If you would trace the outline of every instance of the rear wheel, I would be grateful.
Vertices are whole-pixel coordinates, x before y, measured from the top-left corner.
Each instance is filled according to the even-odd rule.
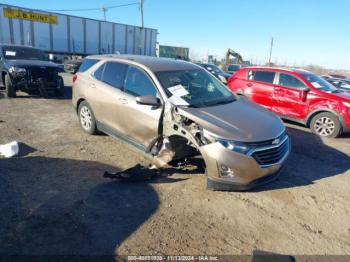
[[[342,130],[341,124],[338,118],[338,117],[331,113],[325,112],[326,113],[321,113],[314,116],[311,122],[310,129],[311,127],[312,132],[322,137],[326,137],[335,138],[339,136],[341,134]]]
[[[10,98],[16,97],[16,89],[11,80],[9,75],[7,74],[6,73],[4,80],[6,92],[6,96]]]
[[[82,127],[84,131],[90,134],[95,134],[97,133],[96,122],[92,109],[86,101],[84,101],[80,103],[78,111],[78,115],[81,127]]]

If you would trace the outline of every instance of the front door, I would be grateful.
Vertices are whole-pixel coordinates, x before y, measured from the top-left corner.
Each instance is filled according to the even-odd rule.
[[[276,84],[274,88],[273,101],[273,107],[272,111],[279,115],[302,120],[307,116],[308,112],[308,104],[305,92],[306,85],[299,79],[292,75],[284,73],[280,73],[277,77]]]
[[[121,132],[133,140],[147,148],[153,140],[158,136],[158,129],[161,112],[161,107],[157,107],[148,105],[141,105],[136,102],[136,97],[147,95],[151,95],[159,98],[160,97],[156,88],[153,82],[146,72],[139,68],[133,66],[129,66],[124,85],[124,92],[121,98],[121,103],[118,108],[117,115],[119,127]]]

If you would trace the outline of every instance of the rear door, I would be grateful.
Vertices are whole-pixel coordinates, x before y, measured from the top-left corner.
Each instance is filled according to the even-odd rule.
[[[244,91],[244,95],[248,97],[252,101],[266,108],[271,110],[273,105],[272,97],[274,92],[274,82],[276,73],[272,71],[256,70],[248,71],[247,77],[248,81],[245,84]]]
[[[286,73],[279,73],[276,79],[276,84],[274,88],[273,103],[273,109],[272,111],[279,115],[299,119],[303,119],[307,116],[308,112],[308,102],[305,95],[305,90],[300,90],[307,87],[305,83],[300,79],[290,74]]]
[[[129,65],[124,84],[124,92],[121,99],[122,103],[118,109],[118,122],[119,130],[133,141],[145,147],[144,149],[149,146],[152,141],[158,136],[158,128],[161,112],[161,107],[156,107],[148,105],[141,105],[136,102],[136,97],[147,95],[151,95],[160,98],[160,96],[155,85],[150,77],[143,69],[130,65]]]

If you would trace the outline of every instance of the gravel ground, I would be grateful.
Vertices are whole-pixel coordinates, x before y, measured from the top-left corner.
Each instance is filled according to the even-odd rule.
[[[135,150],[121,142],[105,135],[89,136],[81,130],[69,98],[70,78],[66,74],[67,95],[66,99],[45,99],[24,95],[14,99],[5,99],[0,93],[0,145],[15,140],[20,142],[20,156],[9,159],[0,158],[0,254],[78,254],[82,255],[111,254],[171,254],[175,255],[196,254],[230,255],[235,254],[251,254],[256,250],[284,254],[298,255],[313,254],[350,254],[350,135],[337,139],[321,139],[309,133],[308,129],[288,124],[288,131],[293,140],[293,149],[285,170],[278,180],[254,191],[241,193],[229,192],[212,192],[205,189],[206,180],[200,169],[181,170],[177,168],[165,170],[171,176],[145,182],[121,182],[103,178],[104,171],[115,171],[130,167],[146,160]]]

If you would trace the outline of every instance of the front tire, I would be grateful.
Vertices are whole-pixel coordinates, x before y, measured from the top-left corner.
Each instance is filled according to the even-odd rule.
[[[16,97],[16,89],[11,80],[10,76],[7,74],[6,74],[4,79],[6,92],[5,92],[7,97],[9,98],[13,98]]]
[[[83,130],[87,133],[92,135],[97,133],[97,130],[95,117],[91,108],[87,102],[85,101],[84,101],[80,103],[78,110],[78,115],[80,124]]]
[[[310,127],[313,133],[317,134],[318,136],[331,138],[335,138],[339,136],[342,132],[342,127],[340,122],[337,116],[331,113],[325,112],[324,113],[316,114],[311,121]]]

